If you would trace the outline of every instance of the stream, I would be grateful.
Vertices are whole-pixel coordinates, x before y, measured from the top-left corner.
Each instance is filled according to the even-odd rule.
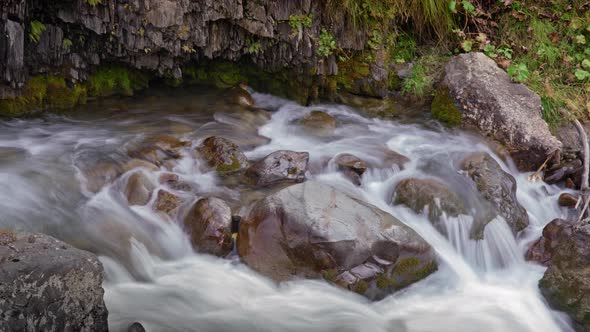
[[[109,313],[109,329],[124,332],[130,324],[138,321],[149,331],[447,331],[571,331],[568,317],[548,307],[537,286],[545,268],[523,259],[529,244],[540,236],[543,226],[567,213],[557,205],[557,198],[564,189],[539,182],[530,182],[527,174],[518,172],[512,163],[501,158],[479,137],[471,133],[445,129],[430,119],[424,110],[403,111],[392,119],[371,118],[361,111],[344,105],[326,104],[307,107],[270,95],[253,93],[257,106],[268,111],[251,111],[229,103],[222,93],[212,89],[150,91],[138,97],[93,102],[71,113],[45,115],[39,118],[0,121],[0,226],[47,233],[78,247],[97,253],[105,269],[105,300]],[[228,201],[234,214],[243,214],[253,202],[265,194],[218,177],[215,172],[206,169],[191,150],[212,134],[235,141],[250,160],[256,160],[280,149],[310,152],[308,178],[327,184],[389,212],[419,233],[436,250],[439,269],[429,277],[377,302],[318,280],[297,280],[277,284],[251,270],[234,254],[224,259],[195,252],[178,218],[166,218],[152,209],[154,198],[145,206],[129,205],[122,192],[125,181],[134,172],[142,172],[158,187],[166,187],[157,180],[164,173],[175,173],[192,191],[173,191],[186,200],[178,215],[198,198],[216,196]],[[488,152],[517,180],[517,199],[528,212],[530,225],[515,238],[505,221],[498,217],[485,227],[483,241],[470,240],[469,231],[473,218],[466,215],[443,220],[448,236],[444,236],[432,226],[425,215],[418,215],[403,206],[391,206],[391,196],[397,182],[408,177],[441,178],[456,191],[466,190],[462,196],[470,196],[463,178],[453,167],[467,152]],[[169,135],[192,142],[193,148],[185,147],[178,161],[164,165],[157,171],[144,168],[132,169],[96,190],[90,168],[107,163],[124,163],[128,149],[155,135]],[[339,153],[352,153],[371,165],[380,165],[388,149],[404,155],[411,160],[402,171],[397,167],[372,167],[363,174],[361,186],[356,186],[346,179],[329,160]],[[322,110],[338,119],[338,128],[329,134],[312,133],[298,125],[297,121],[313,110]]]

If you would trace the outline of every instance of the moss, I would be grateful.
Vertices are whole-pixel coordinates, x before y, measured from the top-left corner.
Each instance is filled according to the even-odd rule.
[[[400,259],[392,271],[393,274],[404,274],[406,273],[420,264],[420,260],[417,258],[413,257],[409,257],[409,258]]]
[[[376,285],[379,289],[384,289],[389,288],[392,284],[393,283],[392,279],[387,276],[386,274],[382,274],[377,278]]]
[[[112,65],[99,68],[95,73],[90,76],[87,83],[88,85],[88,94],[92,96],[102,96],[100,97],[115,95],[132,96],[135,90],[136,91],[144,89],[149,85],[150,76],[146,73],[116,65]]]
[[[46,78],[47,85],[46,96],[44,103],[45,108],[57,110],[63,110],[70,109],[78,105],[86,102],[86,93],[87,95],[86,86],[77,84],[72,87],[73,88],[68,87],[64,78],[57,76],[50,76]]]
[[[241,168],[241,165],[239,160],[236,156],[232,156],[231,158],[232,162],[231,164],[227,164],[223,163],[217,165],[216,170],[217,172],[222,173],[229,173],[237,171]]]
[[[395,266],[391,273],[391,287],[398,289],[404,288],[417,281],[424,279],[432,273],[437,270],[437,265],[432,259],[420,266],[421,262],[418,258],[411,257],[402,259]]]
[[[460,125],[462,122],[462,117],[461,113],[455,104],[450,95],[447,87],[441,87],[436,92],[431,106],[431,110],[433,117],[449,125],[454,126]]]
[[[42,110],[43,104],[43,100],[45,99],[47,91],[47,83],[44,76],[36,76],[29,79],[24,88],[21,95],[15,98],[0,100],[0,115],[9,117],[20,116],[33,113]]]
[[[323,270],[322,275],[323,279],[330,282],[333,282],[336,278],[338,274],[337,270],[333,269]]]
[[[358,293],[359,294],[364,294],[368,289],[368,284],[363,280],[361,280],[357,282],[357,283],[354,287],[354,292]]]

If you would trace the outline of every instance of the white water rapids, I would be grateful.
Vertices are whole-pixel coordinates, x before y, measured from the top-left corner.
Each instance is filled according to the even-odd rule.
[[[155,97],[101,103],[83,110],[89,115],[48,116],[42,119],[13,120],[0,123],[0,226],[46,232],[81,248],[87,248],[98,253],[106,271],[104,286],[111,331],[123,331],[136,320],[149,331],[448,331],[517,331],[570,331],[569,322],[564,315],[551,310],[542,299],[537,284],[545,268],[525,261],[523,257],[528,245],[539,236],[544,225],[566,213],[557,206],[557,198],[562,190],[556,186],[530,182],[509,163],[504,162],[478,138],[469,134],[446,130],[429,121],[383,120],[364,117],[352,108],[339,105],[320,105],[305,107],[268,95],[254,94],[259,106],[273,111],[271,121],[261,124],[219,100],[219,96],[209,93],[201,96]],[[439,269],[429,277],[379,302],[373,302],[320,280],[297,280],[278,285],[250,270],[237,259],[223,259],[195,253],[178,221],[165,221],[148,206],[128,206],[120,188],[129,172],[95,194],[86,189],[86,179],[80,170],[84,165],[120,159],[125,147],[151,133],[166,133],[194,142],[211,135],[223,136],[245,144],[260,136],[268,138],[259,145],[245,148],[246,156],[252,161],[280,149],[310,152],[309,178],[326,183],[365,200],[392,214],[414,229],[434,247],[438,255]],[[404,207],[390,205],[396,182],[408,177],[439,177],[455,189],[462,188],[464,176],[454,171],[453,165],[467,152],[487,151],[517,180],[519,201],[528,211],[531,225],[515,239],[505,222],[498,217],[485,228],[484,241],[469,239],[470,216],[460,216],[455,220],[445,220],[448,238],[440,234],[423,215],[417,215]],[[183,180],[198,186],[198,197],[213,195],[238,203],[248,201],[238,188],[225,185],[213,172],[202,172],[187,147],[183,159],[171,169]],[[380,164],[385,147],[409,157],[412,161],[403,169],[371,168],[364,174],[361,187],[356,187],[342,176],[328,160],[339,153],[351,153],[371,164]],[[334,135],[313,135],[293,123],[315,108],[337,117],[339,125]],[[160,172],[143,171],[156,183]]]

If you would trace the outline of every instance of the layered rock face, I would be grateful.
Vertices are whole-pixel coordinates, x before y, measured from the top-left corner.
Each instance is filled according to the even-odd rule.
[[[179,0],[101,0],[97,1],[77,0],[43,1],[33,0],[8,0],[0,7],[0,99],[14,96],[24,85],[29,75],[59,72],[72,82],[85,81],[92,67],[107,63],[121,63],[133,68],[152,71],[159,76],[177,79],[182,78],[184,65],[190,62],[201,63],[209,59],[220,59],[232,61],[246,60],[272,73],[287,68],[307,74],[332,75],[338,72],[334,55],[321,59],[316,53],[321,27],[328,27],[340,47],[347,50],[362,50],[365,46],[368,32],[360,31],[341,13],[331,13],[325,8],[326,3],[307,0],[205,0],[201,1]],[[367,75],[378,81],[387,82],[387,72],[377,62],[369,68]],[[229,82],[222,76],[219,83],[237,83],[227,76]],[[309,23],[297,23],[308,19]],[[372,89],[381,94],[380,89]]]
[[[107,310],[103,300],[104,291],[102,287],[103,273],[102,266],[95,256],[87,252],[77,249],[46,235],[36,234],[15,234],[0,230],[0,330],[5,331],[107,331]]]

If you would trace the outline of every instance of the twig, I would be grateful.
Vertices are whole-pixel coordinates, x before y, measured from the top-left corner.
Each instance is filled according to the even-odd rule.
[[[577,225],[583,220],[587,209],[590,202],[589,195],[588,184],[590,169],[590,147],[588,141],[588,137],[583,127],[579,121],[576,118],[573,122],[582,140],[583,150],[582,149],[583,157],[583,170],[580,188],[582,200],[584,202],[584,206],[581,211],[577,221]]]
[[[544,162],[532,176],[531,174],[528,178],[529,181],[533,182],[541,179],[540,174],[545,168],[549,160],[553,158],[554,156],[554,154],[550,154],[546,160]]]

